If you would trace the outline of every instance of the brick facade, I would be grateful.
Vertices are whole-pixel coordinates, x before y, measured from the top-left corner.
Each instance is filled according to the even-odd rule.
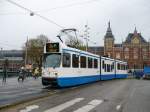
[[[108,28],[106,34],[104,38],[104,55],[106,55],[110,57],[115,58],[129,62],[128,63],[129,69],[143,69],[144,66],[150,66],[150,43],[145,40],[140,33],[137,32],[136,27],[133,33],[129,33],[125,41],[120,44],[115,44],[114,40],[115,40],[110,27],[110,23],[109,22]]]

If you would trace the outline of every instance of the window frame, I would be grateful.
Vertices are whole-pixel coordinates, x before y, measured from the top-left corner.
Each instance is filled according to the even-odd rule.
[[[93,63],[93,68],[96,68],[94,69],[98,68],[98,59],[94,58],[93,60],[94,64]]]
[[[87,57],[85,56],[80,56],[80,68],[87,68]],[[82,58],[85,58],[84,62],[82,62]],[[84,66],[83,67],[83,65],[84,65]]]
[[[72,66],[73,68],[79,68],[79,55],[78,54],[72,54]],[[76,56],[78,56],[76,57]],[[74,59],[76,59],[74,60]],[[75,58],[74,57],[75,57]]]
[[[62,67],[66,67],[64,68],[68,67],[71,67],[71,54],[69,53],[63,53],[62,58]],[[69,62],[68,66],[64,66],[64,57],[65,55],[63,54],[68,54],[69,58]]]
[[[88,68],[93,68],[93,58],[89,57],[88,58]]]

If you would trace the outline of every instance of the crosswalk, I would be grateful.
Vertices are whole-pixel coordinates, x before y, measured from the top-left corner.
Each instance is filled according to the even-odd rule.
[[[73,112],[88,112],[103,102],[103,100],[99,100],[95,99],[96,100],[93,100],[86,105],[80,108]]]
[[[61,104],[45,110],[41,109],[44,111],[39,111],[37,110],[37,112],[61,112],[65,110],[66,109],[71,108],[69,107],[73,106],[78,103],[82,103],[80,102],[86,100],[85,98],[75,98],[73,99],[68,101]],[[95,108],[104,102],[104,100],[100,99],[94,99],[88,102],[83,106],[80,107],[73,111],[71,112],[88,112]],[[36,105],[30,105],[32,106],[28,106],[24,109],[19,111],[20,112],[31,112],[33,109],[34,111],[35,112],[35,108],[36,109],[40,109],[40,106]],[[120,109],[121,105],[118,106],[118,104],[116,108],[118,110]]]
[[[73,105],[78,102],[82,101],[84,98],[77,98],[72,100],[57,106],[52,108],[45,111],[43,112],[59,112],[64,109]]]

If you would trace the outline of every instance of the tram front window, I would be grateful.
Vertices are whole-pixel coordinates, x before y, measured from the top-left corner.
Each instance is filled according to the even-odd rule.
[[[56,54],[51,54],[45,55],[44,62],[44,67],[55,67],[53,68],[57,67],[60,67],[61,58],[61,54],[59,53],[54,53]]]

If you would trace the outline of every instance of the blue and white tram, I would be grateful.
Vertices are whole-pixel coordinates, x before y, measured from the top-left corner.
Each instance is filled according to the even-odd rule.
[[[52,85],[61,87],[65,87],[78,85],[101,80],[105,80],[117,78],[126,78],[127,76],[127,63],[119,60],[112,59],[107,57],[103,57],[87,52],[77,49],[69,47],[64,44],[60,43],[47,43],[45,47],[44,48],[44,57],[42,75],[42,84],[45,85]]]

